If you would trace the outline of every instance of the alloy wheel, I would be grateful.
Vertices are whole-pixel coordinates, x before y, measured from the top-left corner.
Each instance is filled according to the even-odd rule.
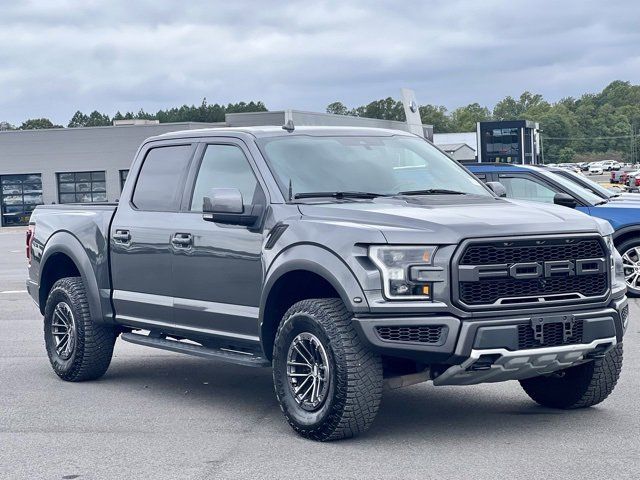
[[[330,380],[330,365],[326,351],[319,339],[309,332],[304,332],[297,335],[290,344],[287,357],[287,375],[289,387],[295,400],[302,409],[309,411],[316,411],[321,407],[327,396]]]
[[[72,310],[66,302],[59,302],[54,309],[51,327],[51,332],[53,337],[56,354],[63,360],[68,360],[71,356],[75,347],[77,334],[74,316]]]
[[[640,246],[634,246],[625,251],[622,256],[625,280],[628,287],[636,290],[640,290]]]

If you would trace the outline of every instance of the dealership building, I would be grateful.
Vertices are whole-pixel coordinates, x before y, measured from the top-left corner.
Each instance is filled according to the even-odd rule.
[[[118,200],[136,150],[146,138],[174,131],[207,128],[283,125],[292,120],[296,126],[357,126],[387,128],[408,131],[410,126],[403,122],[290,110],[264,112],[227,114],[223,123],[160,123],[156,121],[136,120],[115,121],[113,126],[98,127],[0,131],[0,186],[1,226],[25,225],[28,221],[31,213],[38,204],[113,202]],[[423,126],[423,133],[426,138],[433,139],[433,127]]]

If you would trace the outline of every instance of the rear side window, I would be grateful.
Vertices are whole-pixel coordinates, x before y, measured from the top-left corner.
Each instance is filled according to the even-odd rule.
[[[151,149],[147,154],[138,177],[132,201],[135,207],[141,210],[162,211],[175,211],[179,210],[180,195],[184,182],[184,175],[188,167],[192,148],[189,144],[179,146],[170,146]]]

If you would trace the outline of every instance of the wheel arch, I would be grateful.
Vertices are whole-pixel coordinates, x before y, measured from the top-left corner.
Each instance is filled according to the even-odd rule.
[[[323,247],[307,244],[291,247],[283,252],[275,259],[267,273],[260,305],[260,335],[263,352],[268,359],[272,358],[273,343],[276,331],[282,317],[288,308],[298,301],[311,298],[340,298],[349,312],[367,311],[368,307],[364,293],[354,274],[342,260],[333,253]]]
[[[91,315],[96,322],[103,322],[105,317],[99,289],[95,273],[89,256],[82,245],[75,236],[68,232],[57,232],[46,242],[41,261],[41,271],[38,294],[40,311],[44,314],[47,298],[55,282],[62,278],[72,276],[80,276],[85,287]]]
[[[640,225],[634,225],[630,226],[624,227],[615,231],[612,236],[615,244],[617,246],[630,239],[634,237],[640,237]]]

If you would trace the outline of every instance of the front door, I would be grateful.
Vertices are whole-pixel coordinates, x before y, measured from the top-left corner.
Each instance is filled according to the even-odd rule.
[[[242,194],[245,209],[250,209],[253,204],[266,202],[265,194],[248,159],[248,153],[242,143],[230,140],[226,143],[202,145],[200,162],[195,161],[192,192],[183,199],[183,210],[173,227],[173,235],[184,243],[173,245],[173,288],[175,319],[177,326],[193,332],[198,332],[236,340],[258,342],[259,332],[258,314],[263,273],[261,254],[263,232],[243,226],[223,225],[203,220],[202,215],[203,197],[208,196],[212,188],[238,188]]]

